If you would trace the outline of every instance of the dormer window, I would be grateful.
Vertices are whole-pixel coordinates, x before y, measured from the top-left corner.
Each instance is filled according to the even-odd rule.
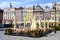
[[[43,10],[43,8],[41,8],[41,7],[38,3],[36,6],[36,10]]]

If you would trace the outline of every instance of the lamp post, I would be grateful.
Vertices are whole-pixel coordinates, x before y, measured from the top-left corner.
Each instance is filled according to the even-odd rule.
[[[55,4],[55,34],[56,32],[56,2]]]
[[[55,27],[54,25],[55,31],[54,31],[56,34],[56,2],[54,7],[55,11]]]

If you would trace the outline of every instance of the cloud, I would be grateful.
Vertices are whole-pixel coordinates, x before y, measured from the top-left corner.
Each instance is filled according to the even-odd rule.
[[[19,1],[4,1],[0,3],[0,8],[3,9],[7,7],[9,7],[10,3],[12,3],[13,7],[18,7],[23,6],[21,7],[26,7],[33,6],[31,5],[35,2],[39,0],[21,0]]]
[[[24,7],[28,8],[29,7],[33,7],[33,5],[27,5]]]
[[[25,7],[32,7],[33,5],[37,5],[37,3],[40,4],[41,7],[44,8],[46,8],[44,7],[48,5],[51,9],[53,5],[52,3],[48,3],[42,4],[38,3],[39,0],[27,0],[29,1],[25,0],[20,0],[22,1],[4,1],[0,3],[0,8],[3,9],[7,7],[9,7],[10,3],[12,3],[13,7],[22,7],[20,6]],[[56,2],[59,4],[60,4],[60,2]]]
[[[38,1],[36,0],[32,0],[26,1],[28,0],[24,0],[20,1],[4,1],[0,3],[0,8],[3,9],[7,7],[9,7],[10,3],[12,3],[13,7],[25,6],[27,5],[28,3]],[[28,5],[28,6],[29,6],[30,5]]]
[[[60,2],[56,2],[59,4],[60,4]]]
[[[44,8],[48,5],[51,9],[55,3],[48,3],[44,4],[39,4]],[[60,4],[60,2],[56,2],[59,4]]]
[[[3,9],[7,7],[9,7],[10,3],[12,3],[13,6],[17,6],[15,5],[20,4],[22,3],[17,1],[18,2],[12,2],[5,1],[1,3],[0,4],[0,8]]]
[[[44,8],[47,6],[49,6],[51,9],[53,5],[52,3],[48,3],[44,4],[39,4]]]
[[[44,8],[47,6],[49,6],[51,9],[53,5],[52,3],[47,3],[45,4],[40,4],[41,7]],[[38,5],[36,4],[29,4],[25,6],[28,7],[32,7],[34,5]]]

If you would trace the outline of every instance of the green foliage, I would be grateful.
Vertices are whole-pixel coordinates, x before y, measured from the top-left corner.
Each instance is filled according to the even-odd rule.
[[[12,34],[12,29],[8,28],[5,29],[5,34],[10,35]]]
[[[31,30],[33,34],[35,31],[35,30]]]
[[[60,31],[60,26],[56,27],[58,28],[58,31]]]
[[[60,31],[60,26],[54,26],[53,29],[54,27],[57,31]],[[55,28],[55,27],[56,27],[57,28]]]

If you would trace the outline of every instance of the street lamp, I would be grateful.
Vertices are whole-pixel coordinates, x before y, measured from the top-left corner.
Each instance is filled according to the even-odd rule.
[[[54,25],[55,31],[54,31],[56,34],[56,2],[54,7],[55,11],[55,27]]]
[[[56,2],[55,4],[55,34],[56,32]]]

